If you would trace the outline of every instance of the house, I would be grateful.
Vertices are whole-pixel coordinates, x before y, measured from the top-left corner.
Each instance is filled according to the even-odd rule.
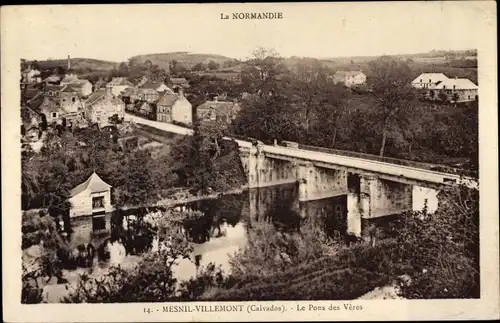
[[[235,101],[219,101],[217,97],[212,101],[207,101],[197,107],[196,111],[198,120],[201,122],[213,122],[217,121],[229,124],[235,119],[237,115],[241,108],[239,104]]]
[[[362,85],[366,84],[367,77],[366,76],[362,71],[337,71],[333,76],[333,81],[336,85],[338,83],[343,83],[347,86],[350,87],[354,85]]]
[[[441,99],[442,94],[446,95],[447,101],[460,102],[467,102],[476,100],[478,93],[478,86],[468,79],[464,78],[448,78],[440,82],[429,89],[429,97],[434,100],[437,99]]]
[[[124,77],[114,77],[106,86],[106,88],[109,88],[111,92],[114,96],[117,96],[127,88],[133,86],[133,84]]]
[[[159,82],[154,83],[152,82],[147,82],[142,85],[142,86],[138,88],[139,96],[139,100],[144,100],[150,103],[154,103],[157,102],[164,93],[167,92],[173,93],[173,90],[169,88],[164,84]]]
[[[176,90],[174,89],[180,87],[181,87],[185,89],[189,88],[190,86],[188,81],[184,78],[170,78],[170,82],[172,86],[172,89]]]
[[[423,73],[420,75],[411,82],[412,87],[419,89],[429,89],[433,87],[439,83],[448,79],[448,78],[445,74],[441,73]]]
[[[65,112],[70,113],[74,113],[83,112],[84,109],[83,102],[80,98],[80,90],[72,85],[68,85],[61,89],[59,97],[60,97],[60,106]]]
[[[89,96],[92,92],[93,87],[91,82],[87,80],[81,79],[79,79],[76,75],[70,74],[69,73],[62,81],[61,79],[60,85],[63,86],[72,85],[73,88],[76,89],[81,97],[85,97]]]
[[[192,124],[192,104],[185,98],[184,93],[181,88],[178,93],[174,93],[170,91],[165,91],[164,95],[160,99],[157,103],[156,116],[156,120],[162,122],[174,122],[174,121],[186,124]]]
[[[111,92],[111,88],[106,88],[105,90],[101,89],[91,94],[84,103],[85,111],[84,115],[87,120],[92,123],[97,123],[101,128],[109,123],[109,119],[115,115],[120,119],[124,119],[125,109],[125,105],[123,101],[114,96]]]
[[[87,216],[91,216],[91,221],[92,233],[101,232],[105,230],[109,230],[110,223],[107,223],[106,219],[106,215],[111,213],[113,209],[111,202],[111,185],[106,183],[94,172],[88,179],[71,190],[69,200],[71,204],[70,213],[70,219]]]
[[[45,117],[48,124],[61,123],[62,116],[64,115],[64,110],[62,110],[59,103],[59,99],[51,96],[45,95],[43,99],[38,107],[38,111],[40,111]]]

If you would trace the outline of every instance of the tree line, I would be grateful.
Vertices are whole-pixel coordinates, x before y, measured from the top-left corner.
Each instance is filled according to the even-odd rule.
[[[478,122],[477,101],[459,105],[441,105],[422,102],[420,93],[411,87],[412,73],[411,67],[404,61],[383,56],[370,62],[367,73],[368,85],[364,88],[348,88],[341,83],[334,84],[332,77],[334,71],[317,61],[305,60],[289,68],[274,51],[260,49],[244,64],[241,88],[252,95],[241,103],[242,109],[230,130],[235,133],[264,140],[289,140],[319,146],[414,160],[450,164],[467,164],[462,167],[477,168]]]

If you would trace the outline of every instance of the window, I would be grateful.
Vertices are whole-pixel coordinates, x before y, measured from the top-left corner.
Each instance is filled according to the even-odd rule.
[[[55,96],[59,97],[60,92],[58,91],[56,91],[54,92]]]
[[[446,87],[447,86],[443,85],[443,89],[446,89]]]
[[[57,112],[52,112],[52,118],[57,118]]]
[[[457,88],[456,87],[456,85],[453,85],[453,89]]]
[[[101,197],[93,197],[92,200],[92,207],[93,209],[100,208],[104,208],[104,196],[99,196]]]
[[[431,79],[429,79],[429,83],[432,83]]]
[[[64,99],[61,101],[66,102],[66,99],[62,98]]]
[[[209,118],[210,120],[215,121],[216,119],[216,113],[212,110],[211,112],[210,110]]]
[[[72,101],[73,103],[76,102],[76,98],[74,97],[72,97]]]
[[[420,83],[424,82],[422,81],[424,80],[420,79]]]
[[[52,91],[48,91],[48,95],[51,96],[53,96],[53,92]]]
[[[106,223],[105,214],[103,213],[101,214],[94,214],[92,218],[92,228],[93,232],[101,231],[106,229]]]

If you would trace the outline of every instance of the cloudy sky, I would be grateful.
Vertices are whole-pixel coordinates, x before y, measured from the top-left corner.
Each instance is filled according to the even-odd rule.
[[[486,10],[483,2],[458,2],[370,3],[263,4],[151,5],[90,6],[23,6],[6,8],[2,13],[3,24],[15,42],[21,57],[32,59],[63,58],[67,55],[116,61],[123,61],[134,55],[178,51],[220,54],[236,58],[247,58],[252,50],[259,46],[276,49],[282,56],[334,57],[426,52],[435,49],[461,49],[478,48],[485,25],[495,23],[492,10]],[[283,12],[284,20],[220,20],[221,13],[230,15],[234,12]]]

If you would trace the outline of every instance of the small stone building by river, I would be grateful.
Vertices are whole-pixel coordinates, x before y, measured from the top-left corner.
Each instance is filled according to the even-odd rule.
[[[105,182],[94,172],[87,180],[74,188],[71,192],[71,196],[69,200],[72,205],[70,212],[70,217],[73,228],[77,227],[74,233],[73,238],[81,235],[80,239],[87,240],[92,233],[106,232],[110,232],[110,222],[109,218],[113,208],[111,202],[111,186]]]

